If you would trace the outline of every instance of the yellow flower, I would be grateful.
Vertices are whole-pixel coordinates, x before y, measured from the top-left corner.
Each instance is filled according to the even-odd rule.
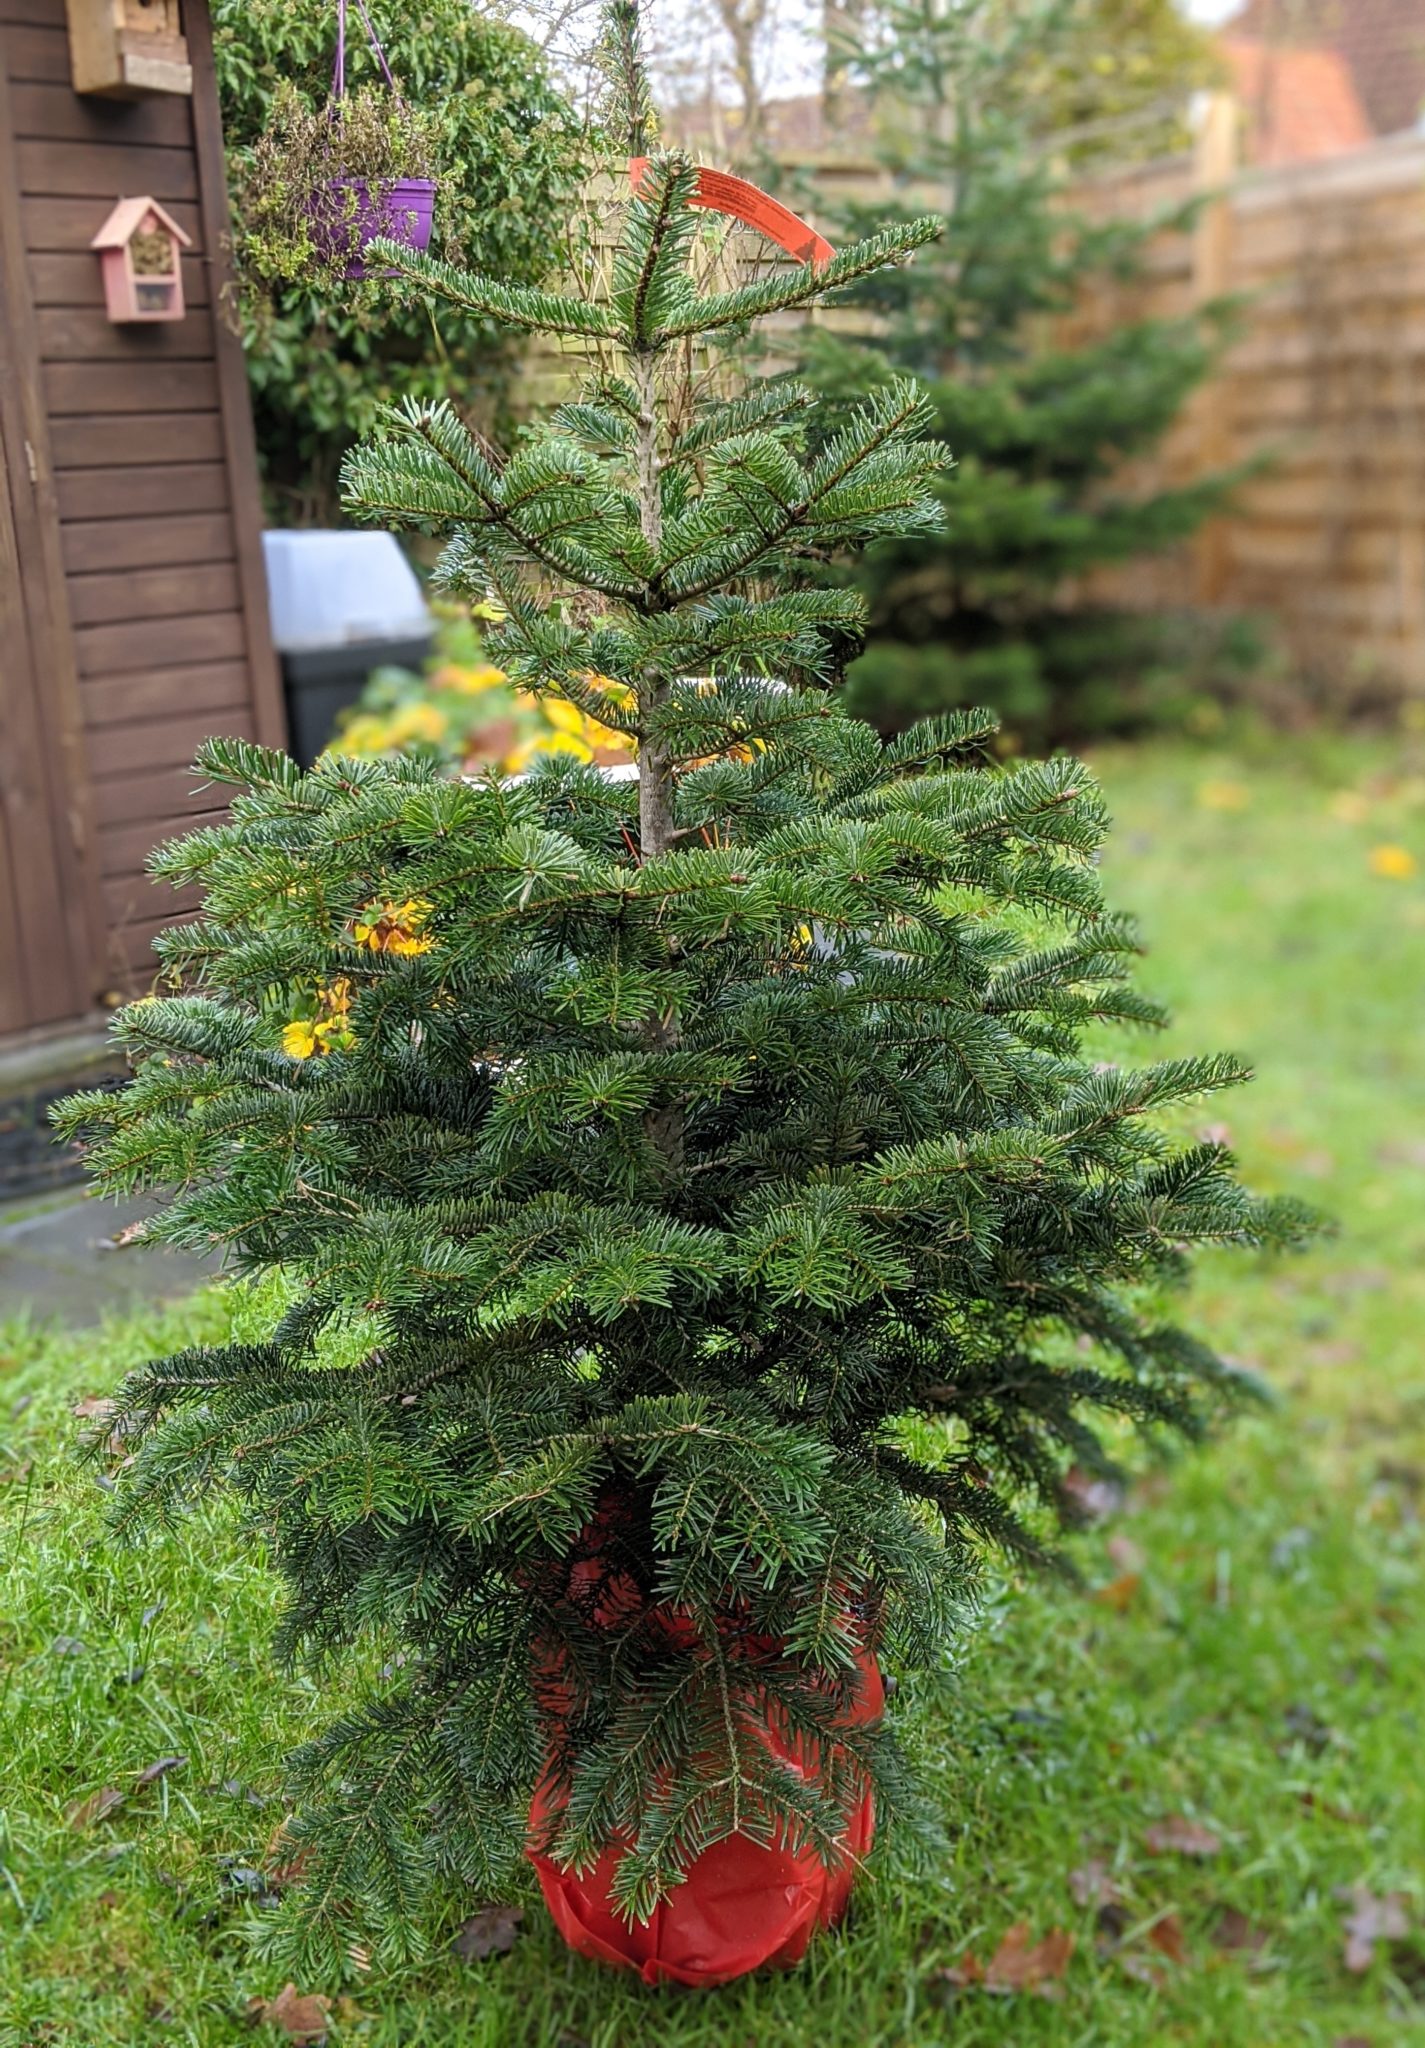
[[[547,723],[557,732],[582,738],[585,721],[584,715],[576,706],[562,698],[549,698],[542,700],[540,708]]]
[[[334,1028],[345,1025],[349,1017],[351,1002],[351,983],[349,977],[341,976],[334,979],[332,983],[319,985],[318,997],[323,1013],[323,1020],[317,1027],[319,1035],[329,1035]]]
[[[296,1019],[287,1023],[283,1028],[281,1040],[282,1051],[289,1057],[300,1061],[310,1057],[319,1049],[314,1020]]]
[[[391,745],[388,722],[373,714],[366,713],[353,717],[344,725],[326,752],[365,756],[376,755],[388,751]]]
[[[632,707],[635,702],[635,694],[628,684],[601,672],[587,671],[580,678],[586,687],[590,688],[609,698],[611,702],[622,708]]]
[[[430,680],[433,687],[452,691],[465,697],[474,697],[505,684],[505,672],[490,663],[472,664],[448,663],[435,671]]]
[[[355,1041],[350,1025],[351,985],[349,977],[338,977],[330,984],[318,984],[316,994],[318,1012],[314,1018],[301,1017],[290,1020],[282,1029],[282,1051],[292,1058],[302,1060],[333,1049],[350,1047]]]
[[[523,756],[523,764],[538,756],[568,756],[582,762],[592,762],[595,752],[580,730],[576,732],[553,730],[537,734],[516,751]]]
[[[398,747],[414,741],[438,742],[445,737],[450,723],[446,714],[435,705],[422,699],[402,706],[392,714],[388,724],[389,745]]]
[[[1251,799],[1249,790],[1242,783],[1228,780],[1208,780],[1198,786],[1197,801],[1201,808],[1222,812],[1241,812],[1249,807]]]
[[[373,951],[408,957],[432,951],[436,941],[422,929],[435,908],[426,898],[410,898],[399,904],[384,900],[366,905],[353,924],[353,936],[358,946]]]
[[[1369,815],[1371,806],[1368,799],[1359,791],[1343,789],[1334,794],[1329,802],[1328,807],[1331,816],[1342,823],[1355,825],[1363,822]]]
[[[1418,864],[1415,857],[1407,848],[1392,844],[1383,844],[1372,849],[1369,859],[1372,873],[1387,879],[1408,880],[1414,877],[1417,872]]]

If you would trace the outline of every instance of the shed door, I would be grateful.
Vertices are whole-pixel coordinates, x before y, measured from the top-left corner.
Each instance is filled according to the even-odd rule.
[[[37,373],[26,322],[16,316],[16,293],[2,287],[16,278],[14,189],[5,187],[7,137],[0,132],[0,1035],[80,1017],[95,1007],[87,966],[78,829],[73,811],[79,793],[70,788],[43,694],[46,682],[40,650],[48,643],[56,596],[53,567],[42,544],[41,509],[36,490],[39,458],[25,432]],[[0,91],[0,128],[4,123],[4,97]]]

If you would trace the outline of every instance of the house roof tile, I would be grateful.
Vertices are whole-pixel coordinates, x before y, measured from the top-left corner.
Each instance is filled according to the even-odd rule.
[[[1425,9],[1419,0],[1248,0],[1224,27],[1227,37],[1259,37],[1280,45],[1334,48],[1348,65],[1376,134],[1389,134],[1417,126],[1425,113]]]

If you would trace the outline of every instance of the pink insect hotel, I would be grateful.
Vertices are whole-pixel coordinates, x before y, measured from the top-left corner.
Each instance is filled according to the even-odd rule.
[[[109,322],[124,323],[182,320],[185,310],[180,251],[191,246],[191,239],[159,204],[147,196],[120,200],[90,244],[100,257]]]

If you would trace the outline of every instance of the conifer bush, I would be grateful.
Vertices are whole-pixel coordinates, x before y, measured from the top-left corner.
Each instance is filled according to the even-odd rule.
[[[846,672],[847,704],[886,732],[960,705],[991,704],[1030,750],[1202,716],[1241,689],[1262,657],[1261,634],[1247,619],[1137,612],[1092,594],[1095,573],[1174,549],[1222,509],[1243,471],[1218,471],[1175,483],[1144,467],[1218,361],[1228,332],[1225,303],[1158,318],[1136,312],[1162,232],[1189,222],[1193,212],[1097,217],[1084,156],[1144,140],[1153,130],[1098,117],[1134,97],[1134,46],[1152,26],[1152,9],[1128,0],[889,0],[863,17],[847,71],[873,95],[883,117],[877,151],[892,183],[882,214],[904,220],[935,195],[944,231],[921,264],[858,282],[859,318],[807,329],[804,372],[818,393],[818,419],[834,421],[847,399],[907,373],[917,378],[957,465],[942,487],[942,528],[887,540],[857,567],[871,613],[867,647]],[[1201,74],[1193,65],[1193,32],[1179,22],[1148,98],[1176,120]],[[1084,331],[1083,313],[1107,299],[1118,311],[1102,331]],[[865,204],[843,210],[847,232],[861,232]]]
[[[287,1277],[289,1306],[263,1338],[157,1360],[124,1385],[118,1526],[132,1529],[226,1489],[287,1584],[281,1654],[350,1673],[362,1696],[291,1760],[303,1878],[273,1932],[293,1969],[334,1969],[357,1941],[389,1960],[419,1949],[444,1886],[491,1895],[523,1848],[532,1787],[550,1763],[564,1788],[548,1848],[573,1869],[620,1841],[619,1906],[645,1920],[704,1847],[735,1834],[836,1847],[868,1781],[883,1819],[917,1810],[893,1724],[851,1726],[845,1711],[865,1651],[898,1673],[933,1664],[962,1623],[987,1551],[1040,1559],[1075,1511],[1069,1467],[1110,1471],[1122,1432],[1196,1433],[1238,1396],[1233,1371],[1164,1314],[1195,1245],[1292,1241],[1300,1212],[1243,1191],[1221,1146],[1182,1136],[1175,1107],[1246,1078],[1230,1057],[1109,1065],[1091,1053],[1100,1025],[1155,1026],[1161,1012],[1132,986],[1133,927],[1106,910],[1094,865],[1107,820],[1094,779],[1075,761],[991,765],[992,719],[962,712],[884,742],[827,698],[834,648],[861,628],[860,597],[803,583],[807,558],[934,527],[943,457],[913,383],[878,390],[816,457],[802,453],[805,393],[762,387],[669,425],[686,343],[824,296],[912,252],[934,229],[917,222],[844,250],[830,265],[699,296],[690,280],[692,169],[663,155],[625,206],[607,295],[589,300],[489,281],[388,245],[379,254],[438,306],[595,343],[616,365],[498,461],[444,404],[409,401],[347,465],[347,503],[368,518],[445,532],[448,588],[505,607],[491,653],[521,686],[566,700],[637,739],[636,784],[555,757],[518,781],[444,779],[430,763],[326,757],[311,772],[240,740],[210,741],[200,768],[234,790],[230,818],[162,850],[157,872],[203,891],[203,912],[160,942],[169,988],[119,1016],[135,1075],[122,1094],[71,1098],[60,1126],[89,1137],[101,1187],[166,1193],[149,1236]],[[765,1740],[770,1717],[823,1760],[803,1776]]]

